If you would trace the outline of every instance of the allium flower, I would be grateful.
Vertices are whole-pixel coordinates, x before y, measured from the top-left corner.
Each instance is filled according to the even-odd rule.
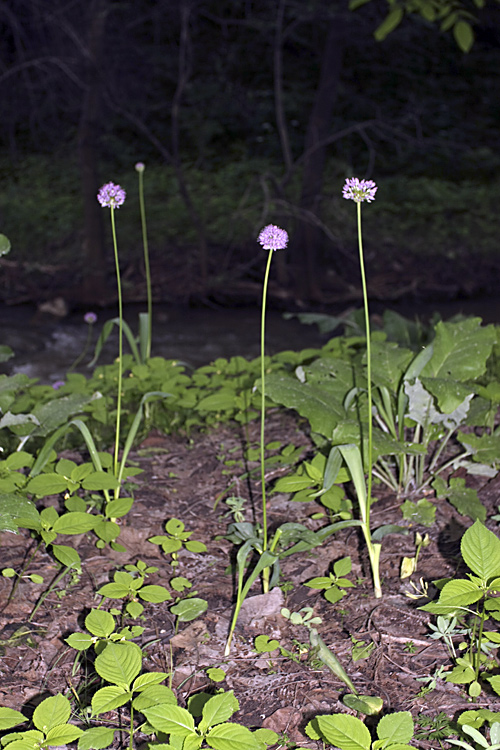
[[[141,162],[137,162],[135,165],[135,170],[138,172],[144,172],[145,168],[145,164]]]
[[[264,249],[271,250],[277,250],[286,249],[289,237],[287,232],[275,225],[270,224],[261,231],[259,235],[258,240]]]
[[[347,179],[343,188],[343,197],[346,199],[351,199],[358,203],[365,202],[363,201],[370,202],[375,199],[375,194],[378,188],[373,180],[360,180],[357,178],[350,178],[352,179]]]
[[[97,315],[93,312],[87,312],[84,316],[84,320],[86,324],[92,325],[96,323],[97,321]]]
[[[61,380],[60,380],[53,382],[52,386],[54,390],[57,390],[65,385],[65,381]]]
[[[97,198],[102,207],[117,208],[121,206],[124,202],[126,197],[126,191],[118,185],[110,182],[101,187],[98,193]]]

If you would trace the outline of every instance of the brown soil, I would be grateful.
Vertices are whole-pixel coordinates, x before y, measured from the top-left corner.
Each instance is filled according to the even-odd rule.
[[[354,530],[343,531],[312,552],[287,557],[282,564],[284,591],[274,590],[264,606],[263,598],[249,599],[239,624],[230,657],[224,658],[224,647],[234,594],[234,581],[227,569],[234,547],[221,537],[231,519],[222,516],[227,508],[220,496],[235,494],[246,497],[246,520],[252,520],[254,502],[258,517],[259,481],[240,481],[230,490],[231,481],[243,470],[234,468],[229,475],[221,458],[242,459],[242,436],[239,426],[223,426],[190,439],[152,434],[132,457],[145,471],[138,478],[134,506],[123,520],[120,539],[128,551],[124,553],[96,549],[91,537],[67,537],[67,543],[76,545],[84,563],[81,577],[62,580],[29,623],[28,618],[42,590],[27,580],[22,582],[13,601],[6,605],[13,581],[0,578],[0,705],[25,709],[50,694],[71,689],[85,693],[86,671],[74,667],[75,653],[63,639],[81,627],[85,613],[100,602],[94,591],[112,578],[115,569],[140,559],[160,569],[148,582],[167,585],[172,573],[170,562],[147,538],[164,532],[164,522],[173,516],[182,520],[195,539],[206,543],[206,554],[180,553],[176,573],[189,579],[200,596],[208,601],[208,611],[191,623],[181,624],[178,635],[168,604],[147,604],[141,624],[146,628],[138,643],[145,648],[145,669],[173,672],[172,683],[182,706],[194,692],[212,687],[203,667],[223,666],[227,678],[218,686],[234,690],[241,707],[233,719],[252,728],[266,725],[308,748],[320,747],[304,736],[304,726],[313,715],[347,710],[339,700],[347,692],[344,684],[296,643],[309,643],[305,627],[293,627],[279,612],[283,605],[294,611],[309,605],[322,620],[320,635],[343,665],[361,694],[382,696],[385,711],[410,710],[415,717],[423,713],[434,716],[442,710],[450,717],[472,706],[463,688],[438,679],[436,689],[421,698],[418,694],[424,684],[417,679],[431,676],[440,665],[452,666],[443,642],[429,639],[428,616],[404,593],[412,590],[410,583],[399,579],[401,557],[414,554],[413,531],[429,532],[432,544],[421,552],[415,582],[455,575],[459,564],[459,541],[470,520],[462,517],[445,501],[437,501],[436,521],[431,528],[413,527],[408,536],[392,535],[385,539],[381,558],[384,598],[373,598],[365,549]],[[301,585],[312,577],[327,574],[333,561],[348,555],[352,556],[354,588],[336,605],[329,604],[319,592]],[[291,413],[272,411],[266,423],[266,439],[304,446],[304,454],[313,447],[303,427]],[[269,526],[296,519],[313,529],[325,523],[311,518],[320,505],[291,503],[286,495],[269,495]],[[34,544],[28,533],[2,534],[2,567],[20,568]],[[397,498],[377,487],[378,501],[373,510],[373,525],[402,521]],[[477,490],[490,515],[497,511],[500,479],[477,481]],[[296,656],[293,660],[278,653],[256,654],[253,641],[260,633],[276,639]],[[48,584],[59,572],[51,557],[39,551],[28,570],[42,575]],[[351,656],[352,638],[375,644],[368,658],[353,662]],[[500,699],[485,691],[474,705],[498,710]],[[248,427],[251,444],[258,442],[259,424]],[[250,596],[260,597],[260,588],[256,582]],[[419,744],[427,749],[432,745],[432,738]],[[283,471],[276,468],[269,481]]]

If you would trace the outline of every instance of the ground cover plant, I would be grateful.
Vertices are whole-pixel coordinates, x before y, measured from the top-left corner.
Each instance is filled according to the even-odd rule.
[[[286,247],[284,230],[270,224],[259,237],[268,254],[263,297],[260,359],[220,359],[193,372],[180,362],[150,356],[149,325],[144,325],[141,356],[123,354],[121,334],[118,362],[95,368],[90,378],[71,371],[57,390],[21,375],[0,375],[0,527],[2,531],[0,727],[3,747],[24,750],[77,743],[80,750],[118,746],[229,750],[336,747],[345,750],[428,747],[434,738],[463,747],[497,748],[500,735],[499,633],[500,543],[497,533],[500,438],[497,415],[500,398],[499,328],[472,318],[437,321],[416,336],[413,323],[388,315],[382,328],[371,332],[365,279],[363,314],[321,348],[265,356],[265,303],[272,253]],[[343,196],[357,202],[361,270],[364,275],[359,204],[374,199],[374,183],[348,179]],[[126,199],[120,186],[108,182],[100,193],[100,204],[110,209],[118,283],[120,275],[114,210]],[[117,323],[123,333],[122,307]]]

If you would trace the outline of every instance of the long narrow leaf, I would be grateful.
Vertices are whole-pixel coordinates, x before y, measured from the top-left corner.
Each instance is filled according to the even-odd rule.
[[[172,395],[168,393],[159,391],[153,391],[145,394],[140,401],[139,407],[129,430],[124,447],[117,479],[121,484],[126,461],[138,431],[143,416],[144,404],[150,401],[168,397]]]

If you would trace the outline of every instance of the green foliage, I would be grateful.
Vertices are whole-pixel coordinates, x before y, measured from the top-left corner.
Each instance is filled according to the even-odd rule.
[[[309,737],[314,740],[321,740],[341,750],[380,750],[380,748],[392,748],[398,750],[408,746],[413,737],[414,728],[412,716],[408,711],[385,715],[379,720],[376,731],[378,739],[372,742],[371,733],[361,720],[353,716],[345,714],[338,714],[318,716],[307,725],[306,732]]]
[[[330,573],[328,577],[317,577],[308,581],[303,585],[315,589],[324,590],[325,599],[331,603],[335,603],[341,600],[345,594],[344,588],[353,587],[355,584],[345,577],[351,572],[351,557],[346,557],[335,562],[333,566],[333,573]]]
[[[490,618],[496,621],[500,621],[500,606],[496,591],[500,588],[500,540],[477,519],[474,524],[464,534],[461,541],[461,552],[464,562],[472,571],[467,579],[452,579],[440,584],[439,600],[423,606],[423,610],[452,619],[438,619],[438,626],[433,637],[444,637],[454,656],[455,666],[451,672],[447,674],[446,680],[453,683],[467,685],[470,697],[478,697],[486,681],[496,694],[500,694],[500,681],[496,675],[488,676],[488,672],[496,665],[496,661],[491,659],[490,651],[500,646],[500,636],[497,631],[485,630],[485,624]],[[469,641],[461,650],[461,656],[456,655],[452,640],[457,622],[461,624],[460,634],[466,634]]]

